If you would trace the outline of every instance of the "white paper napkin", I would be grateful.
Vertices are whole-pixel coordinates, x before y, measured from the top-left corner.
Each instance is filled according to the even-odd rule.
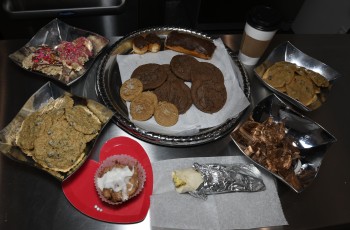
[[[173,170],[191,167],[194,162],[202,163],[221,163],[225,164],[240,163],[251,163],[241,156],[231,156],[227,157],[187,158],[160,161],[152,163],[154,178],[153,194],[151,197],[150,216],[152,227],[166,228],[189,229],[246,229],[262,227],[287,225],[288,224],[284,216],[276,188],[275,179],[269,174],[262,172],[263,181],[266,187],[266,191],[256,192],[240,192],[210,195],[207,200],[195,198],[188,194],[178,194],[175,190],[172,180],[171,173]]]
[[[244,93],[240,87],[237,78],[242,75],[239,69],[235,64],[232,64],[231,58],[227,52],[221,39],[217,39],[213,41],[217,47],[211,60],[206,60],[197,58],[197,60],[202,62],[207,61],[217,66],[222,72],[224,76],[227,93],[227,100],[225,105],[219,112],[212,114],[205,113],[198,110],[194,105],[184,114],[180,115],[179,120],[176,125],[169,127],[164,127],[157,124],[153,117],[150,120],[141,122],[130,119],[133,122],[138,126],[146,130],[163,134],[172,135],[189,135],[197,133],[200,129],[212,127],[219,125],[226,121],[227,119],[235,117],[249,105],[249,100],[245,97]],[[146,63],[169,64],[172,57],[180,53],[169,50],[154,53],[148,53],[141,55],[135,54],[121,55],[117,55],[117,59],[120,71],[122,83],[123,82],[129,79],[133,71],[139,66]],[[127,103],[128,109],[130,103]]]

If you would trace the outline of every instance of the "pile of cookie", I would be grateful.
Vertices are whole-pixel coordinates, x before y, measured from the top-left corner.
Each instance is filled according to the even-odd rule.
[[[75,105],[71,96],[66,95],[49,102],[38,110],[26,116],[23,121],[16,137],[16,144],[25,154],[33,159],[37,164],[57,177],[60,177],[82,163],[85,156],[87,143],[91,141],[97,136],[103,125],[112,116],[111,112],[104,114],[102,106],[89,100],[86,105]]]
[[[131,75],[130,79],[124,82],[120,89],[120,95],[123,100],[131,102],[130,107],[130,114],[133,119],[143,121],[150,119],[153,115],[157,123],[163,126],[171,126],[177,123],[179,115],[186,113],[193,103],[200,111],[211,114],[220,111],[226,102],[227,96],[226,88],[224,82],[224,77],[220,69],[208,62],[201,62],[189,55],[180,54],[175,56],[171,59],[170,64],[161,64],[150,63],[138,66]],[[185,82],[192,83],[190,88]]]
[[[271,86],[277,90],[288,95],[289,96],[302,103],[303,105],[308,106],[318,101],[318,96],[321,92],[321,89],[329,87],[329,81],[325,77],[318,73],[309,69],[302,67],[290,62],[283,61],[277,62],[267,69],[265,73],[263,74],[262,79]]]

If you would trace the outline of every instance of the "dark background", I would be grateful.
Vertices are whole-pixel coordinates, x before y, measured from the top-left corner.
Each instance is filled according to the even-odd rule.
[[[126,0],[125,6],[121,11],[102,13],[95,10],[102,6],[108,7],[120,4],[120,0],[44,0],[1,0],[0,16],[1,24],[0,39],[11,39],[24,38],[29,39],[43,26],[56,17],[71,25],[98,33],[107,37],[114,36],[122,36],[141,28],[156,26],[180,26],[203,31],[209,33],[241,33],[244,27],[245,19],[247,12],[255,5],[262,4],[271,6],[278,10],[282,16],[282,26],[278,33],[294,33],[291,29],[291,25],[303,4],[304,0],[283,1],[277,0],[246,0],[242,1],[232,0],[158,0]],[[82,12],[81,8],[90,8],[89,14]],[[51,9],[55,9],[55,12],[47,12]]]

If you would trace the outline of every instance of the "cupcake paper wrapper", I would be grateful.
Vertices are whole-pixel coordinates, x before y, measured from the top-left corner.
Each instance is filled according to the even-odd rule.
[[[122,154],[118,155],[114,155],[107,158],[103,161],[97,170],[95,174],[94,181],[95,187],[99,196],[101,200],[109,204],[114,205],[118,205],[123,203],[131,199],[139,194],[142,190],[143,189],[146,178],[146,174],[144,169],[140,163],[134,158],[128,155]],[[107,199],[102,195],[102,191],[98,188],[97,183],[98,176],[104,168],[114,166],[116,161],[120,164],[127,165],[135,168],[138,172],[139,185],[137,191],[131,196],[127,198],[129,199],[119,202],[113,202]]]

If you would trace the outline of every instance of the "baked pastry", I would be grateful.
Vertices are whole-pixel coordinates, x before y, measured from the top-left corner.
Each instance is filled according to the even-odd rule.
[[[29,47],[31,53],[25,58],[23,59],[22,64],[23,68],[32,70],[44,73],[45,74],[51,76],[57,76],[57,77],[62,75],[63,68],[63,64],[54,50],[48,46],[44,45],[37,47]]]
[[[167,127],[175,125],[177,123],[179,116],[178,110],[174,104],[168,102],[162,101],[160,102],[159,102],[155,109],[154,116],[156,122],[161,125]]]
[[[110,204],[119,204],[128,200],[135,196],[142,190],[146,176],[144,170],[138,161],[130,156],[126,155],[113,155],[106,159],[102,163],[96,172],[95,177],[95,183],[96,189],[102,201],[106,202]]]
[[[69,68],[75,71],[80,71],[83,67],[84,65],[89,59],[93,54],[92,49],[93,51],[93,46],[91,41],[88,39],[84,37],[79,37],[71,42],[65,41],[64,41],[58,45],[56,49],[59,57],[63,64]]]
[[[154,100],[158,97],[154,97],[150,92],[142,92],[142,93],[138,95],[135,99],[131,101],[130,108],[130,112],[131,116],[134,120],[143,121],[150,119],[153,116],[156,102]]]
[[[143,54],[147,52],[148,50],[148,44],[147,40],[142,36],[140,35],[133,38],[133,52],[137,54]]]
[[[154,90],[154,92],[157,96],[159,101],[165,101],[169,102],[173,104],[177,107],[179,114],[183,114],[191,107],[192,103],[191,91],[189,87],[184,83],[184,81],[176,77],[170,70],[170,69],[169,65],[162,65],[162,68],[164,68],[166,73],[167,73],[167,80],[159,87]]]
[[[56,77],[60,80],[67,82],[77,77],[85,70],[84,66],[86,62],[104,47],[106,41],[100,39],[95,36],[86,37],[79,37],[72,41],[63,41],[53,48],[46,45],[42,45],[37,47],[28,47],[28,55],[23,59],[22,64],[23,68],[40,72],[50,76]]]
[[[225,104],[227,99],[227,94],[226,89],[224,83],[217,83],[210,81],[203,81],[205,82],[198,81],[194,81],[191,88],[191,93],[193,101],[193,104],[201,111],[207,113],[213,113],[217,112],[222,109],[222,108]]]
[[[120,89],[120,95],[123,100],[127,101],[131,101],[140,94],[143,90],[143,85],[141,81],[139,79],[135,78],[131,78],[129,79],[123,83]]]
[[[288,95],[302,103],[307,106],[311,104],[315,101],[317,100],[317,96],[315,92],[312,80],[302,75],[303,76],[295,76],[291,82],[289,83],[291,84],[286,85],[286,91]]]
[[[49,172],[62,173],[68,172],[80,164],[86,155],[86,147],[87,143],[97,136],[102,127],[102,123],[94,113],[84,105],[75,105],[73,100],[70,96],[66,95],[51,101],[44,105],[38,110],[25,117],[17,134],[16,139],[16,144],[26,155],[30,157],[40,166]]]
[[[326,88],[330,86],[329,81],[325,77],[318,73],[304,67],[298,66],[296,64],[285,61],[281,61],[275,63],[267,69],[264,73],[262,77],[263,80],[272,87],[281,92],[286,94],[304,105],[310,108],[318,108],[321,104],[321,96],[317,96],[321,93],[321,88]]]
[[[176,55],[171,59],[170,64],[171,71],[178,77],[184,80],[185,81],[191,81],[191,76],[192,70],[197,63],[198,65],[198,61],[192,56],[186,55]]]
[[[148,43],[148,51],[152,52],[155,53],[153,52],[158,52],[160,50],[161,46],[161,41],[160,36],[159,38],[156,34],[152,33],[150,33],[145,36],[145,39]]]
[[[167,48],[178,52],[187,54],[204,59],[211,59],[212,56],[216,48],[215,44],[211,41],[207,39],[202,38],[192,34],[179,32],[177,31],[171,31],[167,37],[165,43],[165,47]]]
[[[161,66],[162,65],[151,63],[147,64],[146,64],[138,66],[132,73],[131,78],[136,78],[140,80],[142,82],[143,86],[143,90],[151,90],[156,88],[162,85],[165,81],[167,77],[165,73],[163,68],[160,68]]]
[[[194,82],[200,81],[202,82],[206,81],[210,81],[214,83],[220,83],[220,84],[224,82],[224,77],[220,69],[218,68],[214,65],[208,62],[199,62],[195,64],[194,64],[192,68],[191,75],[191,81]]]

